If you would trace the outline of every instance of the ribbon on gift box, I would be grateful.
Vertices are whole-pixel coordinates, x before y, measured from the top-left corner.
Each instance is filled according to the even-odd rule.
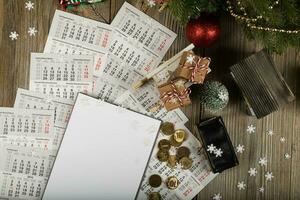
[[[182,84],[181,80],[174,80],[176,81],[171,81],[171,82],[165,85],[159,87],[158,89],[160,93],[160,98],[161,100],[164,104],[167,110],[170,110],[190,104],[191,102],[189,98],[189,93],[190,95],[191,91],[189,88],[185,88],[184,84]]]
[[[208,73],[209,69],[209,65],[211,60],[209,57],[201,57],[196,55],[191,51],[188,51],[184,52],[181,58],[179,66],[176,70],[175,73],[175,77],[183,78],[192,82],[196,84],[203,83],[207,73]]]

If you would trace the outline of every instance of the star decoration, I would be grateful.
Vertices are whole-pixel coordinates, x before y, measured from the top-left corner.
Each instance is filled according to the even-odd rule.
[[[32,1],[27,1],[25,4],[25,8],[29,10],[27,11],[29,11],[34,8],[34,3],[30,2]]]
[[[11,39],[12,40],[17,40],[17,39],[19,35],[16,31],[12,31],[14,32],[11,32],[9,36]]]
[[[212,198],[214,200],[221,200],[222,198],[221,194],[219,192],[218,194],[214,194]]]
[[[291,155],[287,153],[285,153],[284,156],[285,159],[290,159],[291,157]]]
[[[246,131],[250,134],[255,133],[256,126],[255,128],[252,124],[248,126]]]
[[[215,156],[218,157],[222,157],[223,151],[220,149],[216,149],[214,152]]]
[[[35,36],[38,31],[37,31],[35,27],[29,27],[28,32],[29,35],[31,36]]]
[[[194,56],[190,55],[186,58],[186,59],[188,63],[192,64],[194,60]]]
[[[257,172],[258,171],[254,168],[250,168],[248,172],[250,176],[256,176]]]
[[[209,153],[214,153],[216,149],[216,147],[212,144],[207,146],[208,147],[207,150]]]
[[[260,158],[259,160],[259,164],[262,166],[266,166],[267,164],[267,160],[264,156],[264,158]]]
[[[244,149],[245,151],[244,145],[238,144],[238,146],[236,148],[237,153],[243,153]]]
[[[155,6],[156,4],[154,0],[148,0],[148,6],[151,7]]]
[[[285,137],[280,137],[280,142],[284,143],[286,141]]]
[[[257,190],[261,193],[265,192],[264,191],[264,187],[261,187]]]
[[[273,177],[274,178],[273,174],[271,173],[273,172],[267,172],[265,175],[267,181],[271,181]]]
[[[245,185],[244,181],[240,181],[242,182],[238,182],[237,186],[239,190],[244,190],[246,187],[246,183]]]
[[[267,135],[272,136],[274,134],[273,130],[268,130],[267,133]]]
[[[226,101],[228,99],[228,95],[227,94],[223,92],[219,92],[218,97],[220,99],[223,101]]]

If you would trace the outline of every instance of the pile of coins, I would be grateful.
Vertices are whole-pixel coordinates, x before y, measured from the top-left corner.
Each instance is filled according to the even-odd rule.
[[[161,130],[163,134],[170,137],[169,139],[162,139],[158,142],[158,146],[159,150],[157,153],[157,159],[162,162],[166,162],[168,167],[175,168],[180,163],[181,169],[186,170],[192,168],[193,160],[189,157],[191,152],[188,147],[182,146],[183,142],[187,139],[187,134],[185,130],[179,129],[175,130],[174,124],[169,122],[164,122],[161,127]],[[162,178],[158,174],[154,174],[149,177],[148,181],[150,186],[154,188],[160,187],[162,183]],[[168,188],[172,190],[176,189],[179,185],[179,180],[175,176],[171,176],[167,178],[165,183]],[[160,200],[161,196],[159,192],[151,192],[148,196],[149,200]],[[176,148],[176,155],[170,155],[169,151],[172,146]]]
[[[158,146],[159,150],[157,153],[157,159],[162,162],[167,162],[167,166],[171,168],[175,168],[178,164],[180,164],[182,169],[186,170],[192,167],[193,161],[189,156],[190,156],[190,151],[187,147],[183,146],[181,146],[183,142],[187,139],[187,135],[185,131],[186,130],[180,129],[175,130],[174,126],[175,125],[169,122],[164,122],[161,127],[161,130],[165,135],[170,136],[169,140],[167,139],[163,139],[159,141]],[[169,151],[172,145],[173,147],[177,148],[176,155],[170,155]]]

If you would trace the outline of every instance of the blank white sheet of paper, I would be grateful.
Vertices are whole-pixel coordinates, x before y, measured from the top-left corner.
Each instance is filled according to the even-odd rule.
[[[135,199],[154,145],[160,128],[161,121],[126,109],[79,93],[68,125],[44,194],[43,199],[48,200],[88,199],[123,200],[130,200]]]

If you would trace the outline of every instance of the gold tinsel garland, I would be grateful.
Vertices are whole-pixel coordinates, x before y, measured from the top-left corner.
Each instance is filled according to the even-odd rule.
[[[300,30],[289,30],[274,28],[266,27],[255,24],[255,23],[261,19],[263,19],[263,17],[262,15],[258,15],[258,16],[252,18],[248,16],[247,12],[246,12],[244,7],[241,5],[241,1],[239,0],[237,0],[237,3],[239,10],[243,12],[243,15],[240,15],[234,12],[233,7],[230,1],[231,0],[228,0],[226,1],[228,6],[227,8],[229,12],[231,15],[232,16],[238,20],[243,21],[244,21],[249,28],[254,29],[271,32],[276,32],[292,34],[296,34],[300,33]],[[279,4],[279,0],[277,0],[267,8],[269,8],[271,10],[277,5]]]

